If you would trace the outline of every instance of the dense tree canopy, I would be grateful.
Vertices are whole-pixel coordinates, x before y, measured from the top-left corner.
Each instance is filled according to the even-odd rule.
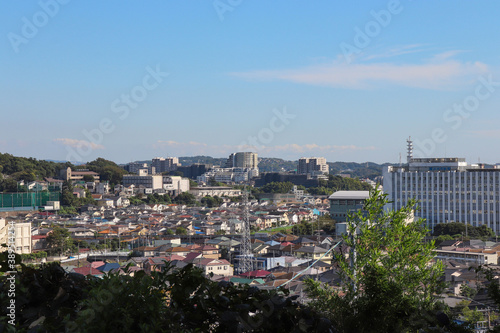
[[[120,167],[115,163],[111,161],[102,158],[98,158],[93,161],[88,163],[82,167],[88,169],[97,173],[101,175],[101,180],[106,180],[110,182],[111,186],[117,185],[122,183],[123,175],[127,173],[124,169]]]
[[[218,207],[223,203],[223,199],[217,196],[206,196],[201,199],[202,206],[203,205],[211,208],[214,207]]]
[[[433,236],[447,235],[451,236],[460,235],[468,236],[470,238],[487,238],[495,236],[493,230],[486,225],[482,225],[477,227],[471,225],[467,225],[467,228],[464,223],[456,222],[451,222],[447,223],[443,223],[437,224],[434,228]]]
[[[16,316],[16,328],[7,325],[8,318],[5,311],[0,314],[0,319],[5,328],[17,331],[56,332],[229,332],[334,332],[332,325],[327,319],[321,317],[313,310],[297,302],[295,297],[289,297],[286,290],[263,290],[245,285],[235,285],[226,281],[214,282],[204,277],[201,270],[189,265],[180,270],[166,269],[162,272],[153,272],[149,276],[142,271],[136,272],[133,276],[110,273],[101,278],[66,273],[58,264],[53,263],[36,268],[24,267],[17,273]],[[0,280],[0,292],[5,295],[9,285],[2,276]],[[8,305],[9,297],[1,297],[0,305],[4,310]]]
[[[73,241],[68,230],[62,227],[57,226],[53,228],[51,233],[47,237],[47,244],[50,254],[64,254],[73,247]]]
[[[31,158],[17,157],[10,154],[4,154],[0,153],[0,173],[11,175],[16,180],[23,180],[28,181],[38,179],[40,180],[46,177],[55,177],[59,176],[59,170],[74,166],[70,162],[64,163],[59,163]]]
[[[290,182],[271,182],[259,188],[259,191],[263,193],[289,193],[293,188],[294,184]]]
[[[174,203],[180,204],[184,204],[189,206],[193,206],[197,204],[196,197],[192,194],[188,192],[185,192],[181,193],[174,198]]]

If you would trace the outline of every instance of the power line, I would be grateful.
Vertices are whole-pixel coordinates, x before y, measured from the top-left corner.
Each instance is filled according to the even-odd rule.
[[[277,289],[293,281],[294,280],[303,273],[309,269],[325,256],[331,251],[337,247],[341,242],[342,244],[342,240],[332,247],[319,258],[313,262],[313,263],[303,270],[301,271],[289,280],[285,282],[276,288]]]

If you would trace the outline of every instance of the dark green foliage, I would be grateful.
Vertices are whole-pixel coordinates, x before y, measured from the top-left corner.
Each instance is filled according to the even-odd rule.
[[[152,272],[150,276],[141,271],[132,276],[110,273],[102,278],[86,277],[76,274],[66,274],[58,264],[49,264],[36,269],[23,266],[17,274],[16,321],[16,332],[27,332],[30,324],[36,332],[214,332],[334,332],[332,325],[327,319],[321,317],[312,309],[299,304],[283,290],[264,291],[254,287],[234,285],[228,282],[213,282],[203,276],[201,270],[190,265],[178,271],[170,268],[168,264],[163,272]],[[4,295],[7,289],[4,275],[0,280],[1,293],[0,304],[4,309],[10,300]],[[8,319],[2,311],[0,315],[1,324],[5,324]]]
[[[194,195],[188,192],[183,192],[176,196],[173,201],[177,204],[184,204],[190,206],[195,206],[197,203],[196,199]]]
[[[73,247],[73,241],[68,230],[62,227],[55,226],[52,231],[46,238],[47,244],[48,249],[51,254],[63,254],[72,249]]]
[[[176,230],[175,234],[178,235],[187,235],[187,230],[185,228],[181,227],[177,227]]]
[[[211,177],[208,181],[208,186],[228,186],[227,184],[220,182],[216,181],[215,178],[216,177]]]
[[[223,199],[217,196],[211,197],[213,196],[206,196],[201,199],[202,206],[203,205],[211,208],[214,207],[218,207],[223,203]]]
[[[113,162],[102,158],[97,158],[96,160],[88,163],[82,167],[88,168],[88,169],[97,173],[101,176],[101,181],[105,180],[109,181],[109,182],[112,187],[118,184],[121,184],[123,177],[123,175],[127,173],[126,171]]]
[[[290,182],[271,182],[259,188],[259,190],[263,193],[289,193],[293,188],[294,184]]]
[[[38,268],[34,268],[23,265],[21,270],[16,275],[16,329],[11,331],[22,332],[27,332],[30,325],[41,318],[40,328],[39,332],[60,332],[64,331],[64,324],[62,320],[66,315],[74,314],[79,302],[85,297],[85,291],[88,287],[88,283],[82,275],[76,274],[68,274],[56,263],[43,264]],[[5,282],[6,276],[0,277],[0,304],[3,310],[8,305],[9,299],[6,294],[6,286]],[[0,315],[1,323],[5,325],[8,318],[4,317],[6,312],[4,310]],[[10,325],[6,325],[8,330],[14,328]]]
[[[61,204],[63,206],[74,206],[76,202],[76,198],[73,194],[73,190],[74,188],[71,182],[65,181],[64,181],[62,189]]]
[[[437,224],[434,228],[433,236],[447,235],[451,236],[460,235],[466,236],[466,233],[469,238],[485,238],[494,237],[494,231],[486,225],[482,225],[477,227],[471,225],[467,225],[467,233],[466,230],[466,226],[464,223],[456,222],[450,222],[448,223],[443,223]]]
[[[0,181],[0,192],[16,192],[19,190],[18,185],[16,180],[12,178],[5,178],[1,180]]]
[[[36,179],[41,180],[46,177],[59,177],[59,170],[74,166],[70,163],[59,163],[42,160],[38,160],[33,158],[15,157],[10,154],[4,154],[0,153],[0,172],[7,175],[12,175],[16,181],[23,179],[26,181],[30,181]]]
[[[83,177],[83,181],[88,182],[92,182],[94,181],[94,177],[91,175],[84,175]]]

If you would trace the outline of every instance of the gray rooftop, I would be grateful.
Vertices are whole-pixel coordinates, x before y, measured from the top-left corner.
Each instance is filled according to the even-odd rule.
[[[338,191],[329,196],[329,199],[341,199],[339,200],[353,199],[358,200],[363,199],[367,199],[369,196],[369,191]]]

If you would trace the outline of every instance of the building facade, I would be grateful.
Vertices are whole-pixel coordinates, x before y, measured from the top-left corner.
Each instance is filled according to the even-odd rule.
[[[297,172],[299,174],[308,174],[316,176],[317,175],[329,174],[329,167],[324,157],[312,157],[310,158],[300,158],[298,163]]]
[[[412,158],[410,150],[407,164],[400,166],[387,166],[383,171],[383,187],[391,202],[387,209],[400,209],[412,198],[418,200],[419,210],[415,212],[415,216],[425,218],[428,228],[432,230],[437,223],[458,222],[478,227],[484,225],[490,227],[497,235],[500,231],[500,170],[497,166],[486,168],[479,164],[467,164],[464,158]]]
[[[0,244],[6,244],[12,248],[17,254],[27,254],[31,253],[32,249],[31,230],[31,222],[20,222],[10,223],[6,219],[0,218]]]
[[[362,209],[365,201],[369,196],[369,191],[337,191],[328,198],[330,202],[330,217],[339,222],[346,222],[349,213],[353,213]]]
[[[227,168],[231,168],[235,167],[240,168],[258,168],[258,155],[257,153],[249,152],[239,152],[235,153],[232,153],[227,160],[226,165]]]
[[[154,170],[154,173],[160,173],[174,171],[176,170],[179,165],[180,167],[179,161],[177,157],[171,157],[165,158],[161,157],[157,157],[152,159],[152,170]]]

